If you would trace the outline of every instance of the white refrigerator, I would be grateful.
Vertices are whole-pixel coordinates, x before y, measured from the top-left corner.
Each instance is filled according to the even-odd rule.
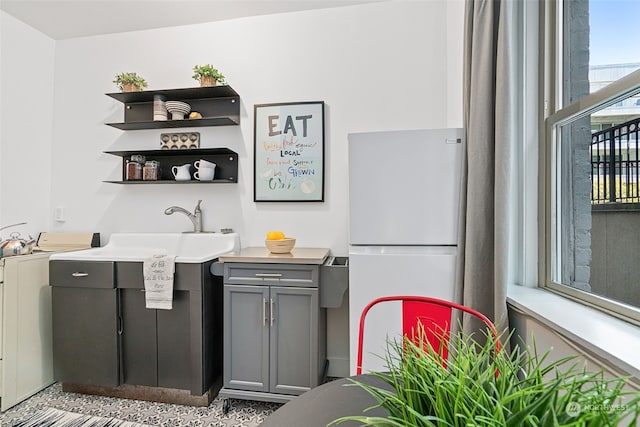
[[[392,295],[422,295],[453,301],[456,265],[458,225],[461,191],[461,175],[464,147],[464,133],[462,128],[353,133],[348,135],[349,175],[349,321],[350,373],[355,375],[359,318],[364,306],[377,297]],[[385,357],[388,340],[398,340],[402,335],[401,303],[386,303],[370,311],[365,329],[363,371],[386,369]]]

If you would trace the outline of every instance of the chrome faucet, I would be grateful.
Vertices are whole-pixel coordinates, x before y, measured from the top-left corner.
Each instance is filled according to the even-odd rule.
[[[202,233],[202,213],[200,207],[202,200],[198,200],[198,202],[194,210],[193,214],[181,207],[176,206],[172,206],[168,208],[164,211],[165,215],[170,215],[175,212],[179,212],[184,214],[190,219],[193,224],[195,233]]]

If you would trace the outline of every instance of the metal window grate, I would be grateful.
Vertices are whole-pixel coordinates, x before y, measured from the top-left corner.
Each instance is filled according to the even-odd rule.
[[[639,154],[640,117],[630,121],[593,133],[590,150],[592,171],[592,189],[591,196],[592,204],[613,203],[640,203],[640,192],[638,187],[640,171]]]

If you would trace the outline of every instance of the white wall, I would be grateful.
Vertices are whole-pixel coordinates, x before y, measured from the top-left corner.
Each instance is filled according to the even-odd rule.
[[[23,222],[27,225],[0,231],[0,237],[7,238],[11,232],[19,232],[24,237],[30,234],[36,237],[38,232],[45,231],[50,227],[49,217],[51,168],[51,156],[53,143],[52,130],[55,41],[5,13],[0,12],[0,180],[0,226]]]
[[[262,245],[267,229],[280,229],[297,238],[300,246],[330,247],[337,256],[347,254],[347,133],[353,131],[452,126],[461,126],[460,90],[452,96],[447,92],[452,75],[460,75],[462,16],[452,27],[445,26],[446,2],[395,2],[234,20],[224,22],[62,41],[57,42],[55,92],[52,208],[65,206],[68,220],[63,224],[51,223],[53,231],[74,230],[100,231],[106,237],[114,231],[183,231],[191,226],[186,218],[176,215],[167,218],[162,210],[173,203],[192,209],[198,198],[204,199],[205,229],[231,227],[240,232],[243,246]],[[101,182],[119,177],[120,159],[101,152],[110,149],[149,149],[158,146],[160,130],[121,131],[103,125],[110,121],[123,121],[123,105],[103,94],[117,90],[111,81],[117,72],[136,71],[149,81],[149,89],[188,87],[198,85],[191,77],[193,64],[213,63],[225,74],[230,85],[241,95],[241,126],[199,128],[202,147],[228,147],[240,154],[240,173],[238,185],[182,186],[121,186]],[[253,105],[257,103],[324,100],[326,104],[326,183],[324,203],[253,203]],[[372,165],[372,172],[393,174],[402,165]],[[451,37],[460,47],[456,56],[451,51]],[[446,66],[452,60],[456,68]]]
[[[43,166],[51,168],[51,191],[35,192],[43,201],[37,210],[43,219],[40,227],[49,231],[98,231],[106,242],[110,233],[134,231],[187,231],[192,225],[183,215],[164,216],[163,210],[172,204],[192,209],[198,199],[203,199],[204,225],[206,231],[230,227],[240,232],[243,247],[262,245],[267,230],[280,229],[297,238],[299,246],[330,248],[334,255],[347,255],[347,136],[349,132],[462,126],[462,65],[463,1],[390,2],[256,17],[182,27],[64,40],[55,43],[55,68],[53,85],[55,108],[38,109],[37,123],[53,124],[53,133],[46,132],[38,141],[43,147],[26,146],[24,152],[40,151],[52,161]],[[198,86],[191,77],[193,65],[210,63],[220,69],[241,98],[241,126],[199,128],[202,147],[227,147],[239,153],[239,184],[122,186],[102,181],[120,179],[120,158],[102,153],[106,150],[157,149],[161,130],[120,131],[103,124],[123,121],[123,105],[103,94],[118,91],[112,81],[119,72],[137,72],[149,81],[149,90]],[[253,203],[253,104],[297,101],[325,101],[325,203]],[[341,308],[328,311],[330,375],[348,375],[347,299]],[[12,57],[29,54],[29,45],[38,43],[27,40],[28,44],[3,43],[2,61],[6,59],[5,48]],[[391,180],[401,172],[402,165],[371,165],[371,173],[388,174]],[[33,118],[24,119],[9,136],[12,140],[23,131],[33,132]],[[16,206],[3,204],[1,220],[22,216]],[[54,208],[64,207],[66,222],[53,222]],[[36,48],[32,62],[52,56],[53,47],[43,55]],[[17,61],[8,65],[16,75],[24,70]],[[11,187],[10,194],[26,198],[21,189]],[[22,100],[22,92],[16,89],[11,99]]]

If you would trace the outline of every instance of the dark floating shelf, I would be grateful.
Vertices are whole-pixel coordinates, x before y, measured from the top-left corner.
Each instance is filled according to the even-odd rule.
[[[130,150],[105,151],[106,154],[122,157],[122,174],[123,180],[111,180],[103,182],[109,183],[133,185],[146,184],[175,184],[182,185],[205,184],[218,184],[237,183],[238,175],[238,156],[236,152],[227,148],[202,148],[198,149]],[[150,180],[146,181],[142,180],[131,181],[125,180],[127,158],[135,154],[145,155],[146,160],[156,160],[160,165],[160,179],[154,181]],[[215,179],[211,181],[201,181],[193,179],[188,181],[176,181],[171,172],[171,167],[188,163],[192,164],[198,159],[204,159],[216,164]]]
[[[148,157],[146,158],[160,156],[169,156],[173,157],[178,156],[186,156],[193,157],[209,155],[229,155],[237,157],[237,153],[230,149],[226,148],[200,148],[198,149],[190,149],[170,150],[166,149],[162,150],[127,150],[105,151],[104,153],[123,157],[135,154],[142,154]]]
[[[192,127],[219,126],[238,125],[239,123],[229,117],[217,117],[215,118],[192,119],[178,120],[156,121],[130,122],[126,123],[107,123],[107,125],[123,130],[159,129]]]
[[[210,184],[220,184],[237,183],[233,180],[216,179],[209,181],[200,181],[196,180],[184,181],[179,181],[164,179],[160,180],[150,181],[102,181],[108,183],[129,185],[150,184],[171,184],[186,185],[201,184],[205,185]]]
[[[150,91],[128,92],[107,93],[107,95],[123,103],[148,102],[153,102],[155,95],[163,95],[167,97],[167,100],[186,100],[208,98],[224,98],[239,97],[239,94],[231,87],[226,85],[211,87],[200,87],[176,89],[156,90]]]
[[[193,127],[218,126],[231,126],[240,124],[240,98],[237,92],[230,87],[226,86],[207,87],[131,92],[107,93],[107,95],[125,104],[124,113],[124,122],[118,123],[107,123],[107,125],[123,130],[159,129]],[[155,95],[162,95],[168,101],[182,101],[188,103],[193,111],[199,112],[203,118],[199,119],[193,119],[158,121],[153,121],[153,103]]]

